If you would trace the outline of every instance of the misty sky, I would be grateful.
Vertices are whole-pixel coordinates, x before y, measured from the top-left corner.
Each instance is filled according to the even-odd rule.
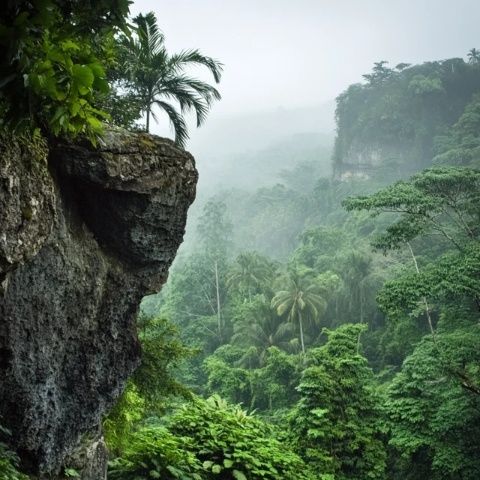
[[[416,63],[429,59],[438,59],[464,55],[472,47],[480,47],[480,0],[160,0],[135,0],[131,13],[154,11],[166,36],[167,47],[172,52],[186,48],[199,48],[203,53],[221,60],[226,66],[221,88],[223,99],[215,108],[218,113],[234,113],[301,106],[330,100],[352,83],[360,80],[362,74],[368,72],[373,62],[385,59],[394,65],[400,62]]]
[[[220,60],[226,65],[220,88],[223,99],[215,105],[204,127],[198,130],[192,127],[189,148],[200,151],[212,145],[212,138],[218,141],[219,127],[225,126],[225,121],[239,115],[244,117],[243,131],[248,129],[249,120],[245,116],[252,112],[279,111],[300,107],[313,107],[330,101],[326,114],[332,126],[318,130],[333,130],[333,99],[349,85],[362,80],[361,74],[369,72],[374,61],[389,60],[392,67],[401,62],[415,63],[431,60],[462,56],[472,47],[480,48],[480,0],[136,0],[131,8],[132,15],[153,10],[166,37],[167,47],[171,53],[184,49],[197,48],[205,54]],[[153,125],[152,132],[162,135],[171,135],[166,117],[160,116],[160,125]],[[236,124],[231,124],[221,137],[227,146],[235,136]],[[314,128],[315,124],[311,122],[305,126],[285,126],[285,134]],[[250,144],[264,133],[250,134],[246,143]],[[269,132],[265,132],[265,142],[270,141]]]

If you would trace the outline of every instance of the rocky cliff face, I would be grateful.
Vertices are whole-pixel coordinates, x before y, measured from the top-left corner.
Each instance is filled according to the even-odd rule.
[[[400,145],[391,144],[369,143],[366,144],[359,141],[352,141],[351,145],[334,164],[334,175],[336,179],[343,180],[348,180],[353,178],[364,179],[380,176],[385,173],[391,178],[401,177],[403,170],[406,176],[410,171],[406,165],[408,164],[408,156]]]
[[[10,443],[19,453],[25,468],[43,478],[56,478],[66,464],[81,470],[84,480],[104,479],[106,453],[101,434],[100,420],[122,391],[126,380],[139,363],[140,351],[135,329],[135,318],[140,300],[144,295],[158,290],[167,277],[167,271],[182,240],[188,207],[194,199],[197,176],[192,156],[176,148],[171,141],[144,134],[130,134],[123,131],[111,131],[98,149],[85,145],[57,144],[49,149],[3,138],[0,144],[0,423],[12,432]]]

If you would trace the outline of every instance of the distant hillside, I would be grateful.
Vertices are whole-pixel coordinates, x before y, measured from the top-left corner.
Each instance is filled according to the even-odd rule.
[[[253,189],[278,181],[278,175],[281,170],[291,168],[298,162],[312,161],[322,163],[322,174],[326,174],[323,167],[330,169],[330,159],[334,136],[334,101],[328,103],[306,108],[286,109],[280,108],[276,110],[216,118],[212,116],[206,125],[192,133],[189,149],[195,156],[200,175],[199,191],[200,195],[224,188],[249,187]]]
[[[315,132],[309,132],[280,137],[274,142],[257,150],[239,150],[235,153],[209,157],[200,157],[199,161],[200,179],[200,192],[210,193],[214,190],[233,188],[240,188],[251,190],[285,181],[286,171],[293,169],[299,164],[314,164],[316,176],[329,176],[331,172],[331,153],[333,145],[333,134],[328,135]]]
[[[241,211],[246,208],[245,199],[250,198],[256,201],[255,193],[260,189],[273,189],[275,194],[281,195],[284,190],[296,195],[310,192],[319,177],[331,176],[332,172],[331,158],[334,138],[334,101],[322,105],[289,110],[281,109],[274,111],[226,117],[219,119],[211,118],[205,126],[193,132],[189,148],[195,157],[200,176],[197,191],[197,198],[189,211],[187,232],[184,243],[181,248],[182,252],[190,251],[196,243],[196,224],[206,202],[211,197],[222,198],[228,201],[230,209]],[[237,239],[238,243],[243,245],[243,240]],[[236,236],[241,237],[243,233],[237,232]]]
[[[336,116],[337,128],[333,159],[336,178],[347,178],[351,176],[378,177],[388,179],[406,176],[429,165],[437,152],[435,147],[439,139],[452,134],[449,128],[457,122],[475,93],[480,91],[480,61],[475,57],[468,63],[458,57],[446,60],[431,62],[413,66],[401,64],[392,69],[387,67],[387,62],[376,63],[371,74],[364,75],[366,83],[352,85],[337,98]]]

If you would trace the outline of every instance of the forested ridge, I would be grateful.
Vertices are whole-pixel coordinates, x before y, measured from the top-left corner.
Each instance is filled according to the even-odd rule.
[[[191,218],[185,248],[177,259],[163,292],[144,298],[136,324],[143,358],[116,405],[102,421],[109,453],[108,478],[115,480],[163,479],[410,480],[475,480],[480,478],[480,142],[480,53],[473,48],[466,57],[391,68],[380,60],[362,81],[337,96],[337,133],[332,155],[333,176],[326,171],[323,147],[299,146],[309,154],[292,164],[289,149],[265,150],[252,163],[268,157],[267,167],[279,163],[274,182],[252,183],[252,189],[227,184],[206,199],[201,195]],[[186,74],[189,65],[201,66],[218,84],[224,65],[194,49],[170,54],[154,14],[139,15],[127,23],[128,1],[76,2],[14,0],[8,2],[0,22],[0,44],[6,52],[1,59],[0,104],[2,133],[40,142],[82,138],[97,146],[108,128],[122,127],[147,132],[161,110],[171,122],[177,147],[183,150],[189,137],[184,114],[192,113],[199,127],[220,95],[216,86]],[[25,466],[8,445],[12,433],[0,426],[0,476],[8,480],[35,478],[20,472]],[[80,477],[75,465],[65,464],[62,477]]]
[[[390,68],[387,61],[376,62],[371,73],[363,75],[365,82],[352,85],[337,98],[336,119],[338,128],[333,157],[334,168],[337,176],[367,173],[384,180],[404,177],[430,165],[435,156],[435,161],[473,166],[478,159],[478,152],[472,158],[469,152],[463,151],[453,159],[454,151],[460,147],[478,148],[478,130],[467,129],[466,122],[471,122],[475,111],[478,107],[478,87],[480,80],[480,71],[478,67],[478,50],[472,48],[467,59],[455,58],[414,65],[402,63]],[[461,130],[464,137],[470,136],[468,143],[455,136]]]

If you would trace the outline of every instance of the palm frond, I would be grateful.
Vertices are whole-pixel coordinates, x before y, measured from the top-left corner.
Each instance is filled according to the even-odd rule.
[[[182,113],[187,113],[193,109],[196,115],[197,127],[201,126],[205,120],[209,110],[213,101],[220,98],[219,92],[213,87],[207,84],[185,76],[171,78],[161,79],[155,91],[155,96],[164,96],[175,100],[179,103]]]
[[[183,118],[172,105],[164,101],[156,99],[154,103],[166,112],[173,127],[175,132],[175,143],[182,148],[185,148],[185,144],[189,137],[188,134],[187,126]]]
[[[202,55],[199,50],[195,49],[185,50],[177,54],[172,55],[170,59],[170,67],[177,71],[185,66],[189,64],[198,64],[207,67],[212,74],[216,83],[220,82],[221,77],[223,70],[223,64],[213,58]]]
[[[281,322],[277,329],[276,336],[280,339],[284,338],[288,336],[293,335],[294,331],[295,331],[294,326],[292,323],[285,322]]]
[[[132,20],[136,27],[136,32],[141,49],[144,54],[147,54],[152,57],[156,55],[163,48],[164,40],[164,36],[158,26],[155,14],[152,11],[144,15],[140,14]]]

